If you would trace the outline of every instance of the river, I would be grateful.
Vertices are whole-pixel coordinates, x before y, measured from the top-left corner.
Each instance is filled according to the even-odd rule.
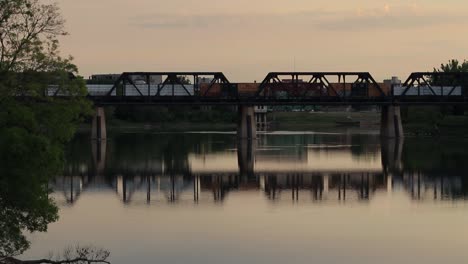
[[[31,247],[21,258],[45,257],[49,251],[77,244],[104,247],[110,251],[112,263],[384,263],[467,263],[468,252],[468,142],[452,139],[413,138],[381,141],[377,133],[341,133],[277,132],[261,134],[255,142],[237,141],[234,133],[208,132],[194,133],[114,134],[105,142],[92,144],[89,135],[79,134],[67,147],[64,173],[50,180],[51,195],[59,207],[59,220],[49,225],[48,232],[30,234]]]

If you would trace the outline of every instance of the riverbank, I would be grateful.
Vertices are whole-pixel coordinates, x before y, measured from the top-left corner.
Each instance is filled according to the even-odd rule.
[[[158,123],[146,122],[131,122],[123,120],[115,119],[107,121],[107,129],[109,134],[114,132],[121,133],[143,132],[165,132],[170,131],[174,132],[195,131],[233,131],[237,129],[236,123],[218,123],[196,122],[180,121],[182,122],[162,122]],[[80,132],[89,131],[91,128],[90,124],[82,124],[79,129]]]
[[[378,132],[380,129],[380,112],[368,111],[370,112],[278,112],[268,113],[269,131],[317,131],[321,132],[338,131],[367,131]],[[234,131],[238,128],[236,122],[219,121],[215,122],[199,121],[201,122],[189,121],[142,122],[131,122],[114,118],[107,119],[107,128],[109,133],[116,132],[165,132],[170,131],[174,132],[193,131]],[[437,119],[414,115],[405,120],[403,125],[406,136],[451,136],[466,137],[468,134],[468,116],[454,116],[450,115]],[[84,124],[80,127],[80,131],[85,131],[90,130],[90,124]]]
[[[352,127],[366,129],[378,130],[380,123],[380,113],[376,112],[275,112],[269,114],[268,119],[271,129],[276,130],[303,130],[326,129],[337,128]]]
[[[379,125],[380,114],[373,112],[318,112],[314,113],[304,112],[277,112],[268,114],[269,130],[296,131],[332,131],[353,129],[354,130],[373,130],[378,131]],[[142,131],[151,132],[162,132],[171,131],[175,132],[192,131],[234,131],[238,128],[236,122],[227,122],[223,121],[213,122],[173,121],[169,122],[133,122],[112,118],[107,120],[107,128],[109,133],[116,132],[138,132]],[[90,124],[84,124],[80,127],[80,131],[85,131],[90,130]],[[350,120],[360,124],[347,124]]]

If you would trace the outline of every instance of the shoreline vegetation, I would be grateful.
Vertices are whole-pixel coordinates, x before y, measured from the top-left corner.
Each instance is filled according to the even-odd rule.
[[[358,112],[336,111],[329,112],[272,112],[268,113],[268,131],[303,131],[307,130],[322,131],[335,131],[339,130],[366,131],[379,132],[380,128],[380,111],[362,111]],[[230,112],[228,118],[224,119],[218,117],[223,115],[217,110],[210,114],[204,113],[204,117],[197,120],[189,120],[183,117],[166,119],[165,121],[162,117],[160,121],[142,120],[123,120],[116,117],[112,113],[108,113],[107,128],[109,133],[118,132],[170,132],[197,131],[235,131],[237,126],[237,122],[233,116],[235,113]],[[468,115],[442,115],[439,111],[426,107],[423,109],[402,109],[404,131],[406,136],[461,136],[465,137],[468,133]],[[78,131],[84,132],[90,130],[90,123],[82,123]]]

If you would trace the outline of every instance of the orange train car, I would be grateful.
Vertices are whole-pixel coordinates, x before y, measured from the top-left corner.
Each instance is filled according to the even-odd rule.
[[[346,83],[345,85],[342,83],[331,83],[331,85],[336,92],[341,95],[345,95],[350,96],[357,97],[361,96],[366,97],[379,97],[383,95],[381,93],[375,84],[366,84],[360,88],[359,86],[352,83]],[[377,83],[384,94],[385,95],[389,95],[391,90],[391,85],[383,83]],[[335,91],[330,91],[330,95],[336,95]]]
[[[266,90],[267,94],[272,95],[280,93],[288,93],[289,96],[296,97],[301,97],[302,96],[309,97],[325,95],[329,94],[331,96],[350,96],[357,97],[361,96],[366,97],[379,97],[382,95],[375,84],[366,84],[361,87],[357,86],[352,83],[331,83],[332,88],[329,92],[322,85],[313,83],[300,83],[296,84],[288,83],[279,83],[275,84],[270,84]],[[210,97],[250,97],[255,95],[259,88],[260,83],[248,83],[226,84],[221,84],[217,83],[213,84],[204,83],[200,85],[200,95]],[[378,84],[385,95],[389,95],[391,89],[390,85],[382,83]]]
[[[218,83],[212,84],[204,83],[200,85],[200,95],[210,97],[247,97],[255,95],[259,87],[259,83],[248,83],[226,84],[222,84]]]

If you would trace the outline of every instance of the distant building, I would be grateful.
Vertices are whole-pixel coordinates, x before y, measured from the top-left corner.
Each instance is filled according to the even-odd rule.
[[[265,106],[255,106],[254,108],[255,118],[257,126],[257,130],[261,131],[265,131],[267,128],[267,116],[268,108]]]
[[[399,78],[394,76],[394,77],[390,78],[392,79],[387,79],[382,82],[389,87],[394,86],[398,86],[402,84],[402,82]]]

